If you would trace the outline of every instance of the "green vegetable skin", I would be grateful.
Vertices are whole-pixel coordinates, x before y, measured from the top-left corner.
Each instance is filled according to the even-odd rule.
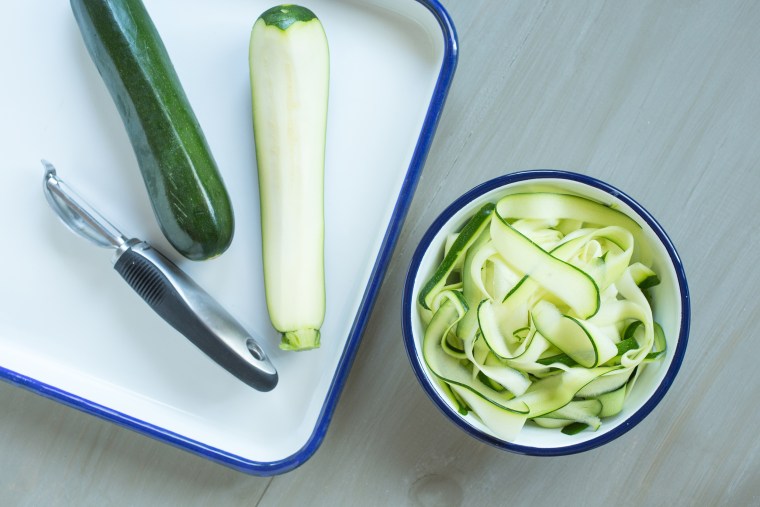
[[[156,218],[166,238],[184,256],[193,260],[202,260],[218,256],[228,248],[233,237],[234,221],[229,196],[207,143],[160,37],[141,0],[71,0],[71,6],[86,46],[118,109],[132,144]]]
[[[325,314],[324,245],[324,166],[329,74],[329,54],[327,40],[319,19],[308,8],[292,5],[281,5],[265,11],[254,24],[251,32],[249,60],[252,94],[253,124],[259,179],[264,277],[267,306],[273,326],[282,333],[281,349],[304,350],[318,347],[320,343],[320,330]]]

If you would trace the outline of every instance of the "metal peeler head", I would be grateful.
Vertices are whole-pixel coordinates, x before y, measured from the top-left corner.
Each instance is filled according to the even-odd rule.
[[[59,178],[53,165],[45,160],[41,160],[45,170],[43,182],[44,194],[51,207],[70,230],[100,247],[117,249],[123,246],[128,240],[119,230],[79,196]]]

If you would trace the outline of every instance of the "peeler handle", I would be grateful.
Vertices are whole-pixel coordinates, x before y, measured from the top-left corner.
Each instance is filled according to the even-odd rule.
[[[146,243],[138,240],[129,240],[119,252],[113,267],[153,310],[223,368],[250,386],[261,391],[271,391],[278,383],[278,374],[266,354],[256,341],[223,307],[166,257]]]

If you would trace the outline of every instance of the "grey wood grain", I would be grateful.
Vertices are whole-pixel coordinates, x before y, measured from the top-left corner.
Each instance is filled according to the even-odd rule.
[[[461,48],[459,67],[435,141],[356,360],[325,441],[312,459],[295,471],[271,479],[246,476],[4,384],[0,384],[0,503],[7,505],[508,505],[760,505],[760,373],[757,369],[760,271],[756,267],[760,230],[760,2],[732,0],[605,2],[451,0],[444,2],[458,29]],[[652,415],[626,435],[598,450],[561,458],[534,458],[505,453],[469,438],[442,417],[414,380],[401,342],[400,303],[406,270],[419,238],[444,206],[474,185],[501,174],[527,168],[563,168],[599,177],[626,191],[650,210],[667,230],[685,262],[692,296],[693,320],[687,356],[676,383]]]

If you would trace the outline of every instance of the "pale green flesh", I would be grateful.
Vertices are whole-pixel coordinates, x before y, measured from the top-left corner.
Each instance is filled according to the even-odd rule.
[[[650,303],[640,287],[658,279],[656,273],[640,262],[636,252],[647,250],[636,243],[642,236],[639,226],[621,212],[581,197],[541,192],[537,194],[538,204],[531,202],[529,193],[498,201],[490,226],[471,239],[465,250],[456,253],[461,259],[450,272],[462,279],[459,284],[428,289],[425,300],[433,302],[423,342],[423,357],[430,372],[448,388],[443,390],[459,413],[471,412],[498,437],[510,441],[516,440],[526,421],[571,434],[583,427],[595,432],[607,418],[620,414],[639,374],[646,365],[663,357],[666,345],[661,328],[654,322]]]
[[[324,169],[329,73],[329,52],[324,31],[318,18],[307,21],[296,21],[283,30],[260,19],[253,25],[249,51],[249,62],[252,94],[253,125],[259,181],[264,279],[267,306],[273,326],[283,334],[282,349],[303,350],[319,346],[320,332],[325,312],[324,236]]]
[[[599,290],[593,279],[585,272],[549,254],[512,227],[500,216],[491,221],[491,235],[497,250],[509,265],[519,272],[531,278],[537,282],[545,289],[551,292],[571,307],[574,312],[582,318],[590,317],[598,311],[599,305]]]
[[[497,392],[471,375],[461,364],[458,360],[445,353],[440,345],[447,332],[451,330],[467,311],[467,306],[462,297],[452,291],[442,293],[445,299],[437,309],[427,328],[423,342],[423,357],[427,365],[436,376],[451,385],[457,386],[473,392],[505,411],[516,413],[522,413],[526,411],[522,404],[516,404],[511,400],[515,397],[507,392]]]

